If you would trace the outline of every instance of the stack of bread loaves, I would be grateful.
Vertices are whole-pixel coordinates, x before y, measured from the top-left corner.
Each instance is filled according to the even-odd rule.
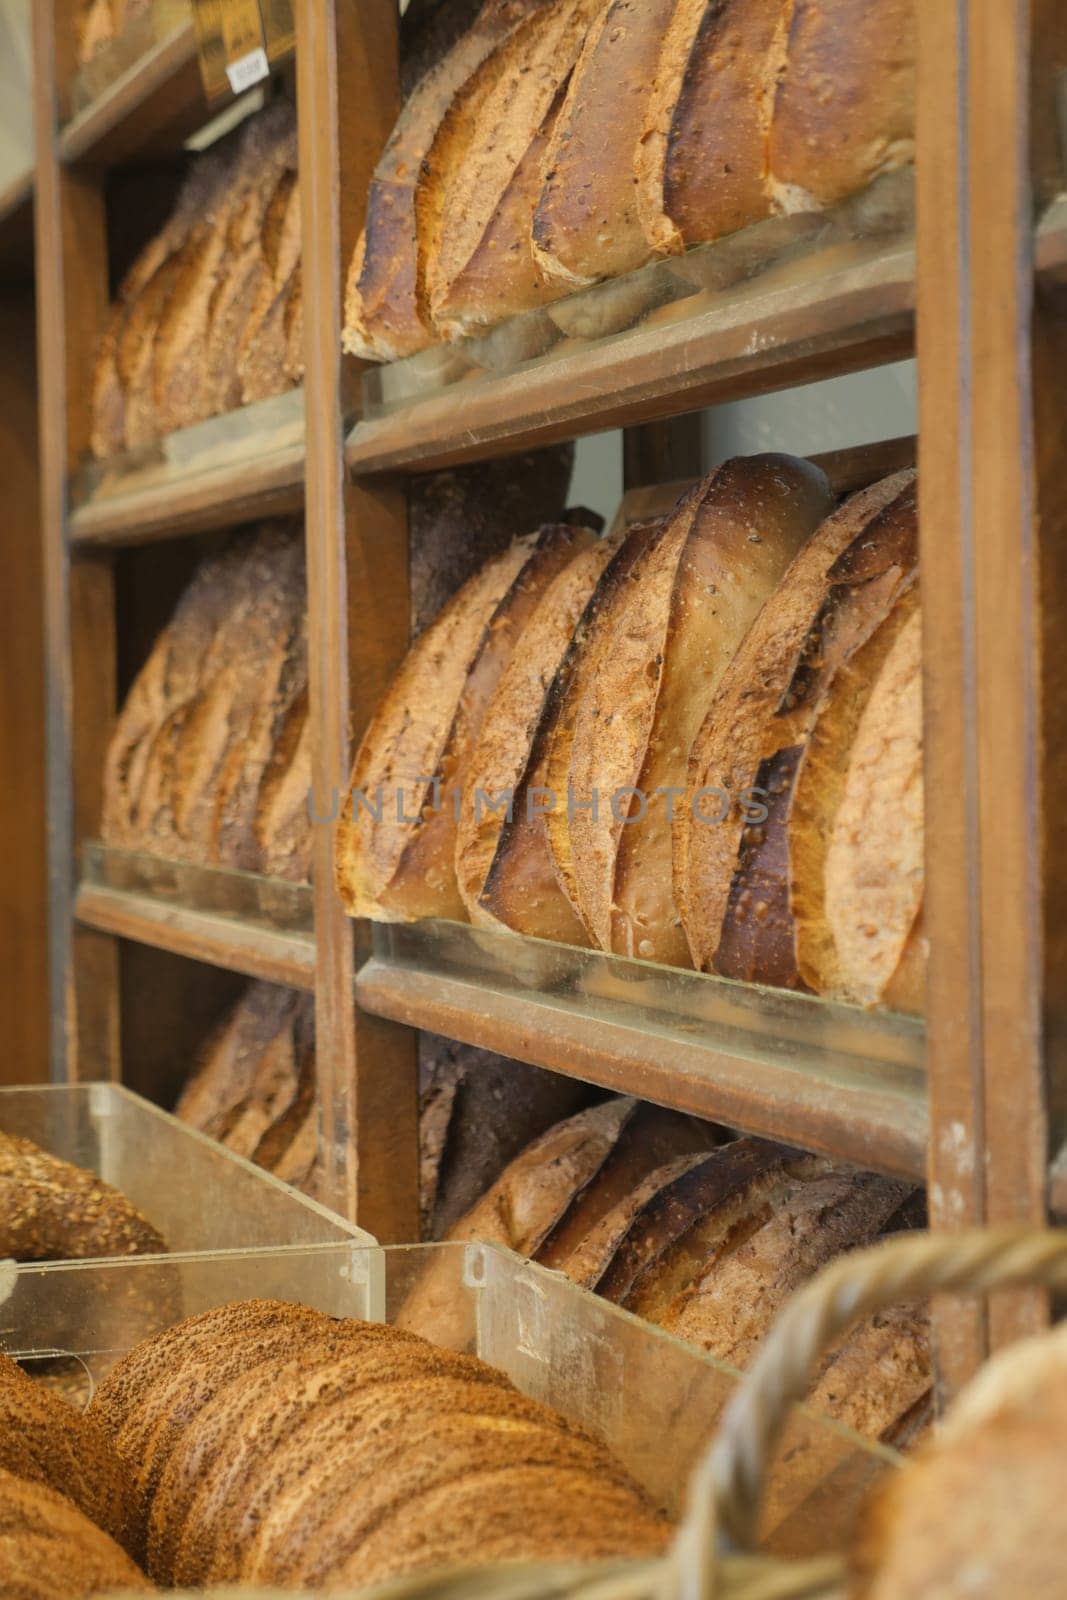
[[[473,334],[602,279],[626,273],[652,259],[716,240],[773,214],[818,212],[909,164],[914,154],[914,0],[485,0],[474,22],[410,95],[375,171],[366,220],[349,272],[345,336],[348,349],[373,360],[398,360],[435,342]]]
[[[339,885],[351,914],[389,921],[442,917],[842,998],[921,1010],[922,784],[915,474],[902,473],[858,494],[836,511],[822,472],[783,455],[730,460],[685,497],[665,520],[603,541],[571,526],[551,526],[516,542],[463,586],[413,648],[360,745],[336,846]]]
[[[655,1554],[665,1548],[670,1528],[604,1447],[568,1420],[520,1394],[503,1374],[473,1357],[442,1349],[390,1326],[335,1319],[300,1305],[256,1300],[205,1312],[134,1348],[104,1381],[89,1409],[133,1474],[148,1573],[162,1584],[249,1583],[353,1589],[436,1566],[522,1559],[584,1559]]]
[[[208,1040],[175,1108],[176,1116],[297,1188],[310,1189],[314,1182],[317,1153],[315,1079],[314,1008],[312,996],[256,981]]]
[[[80,1600],[108,1589],[142,1591],[150,1587],[133,1559],[136,1549],[135,1505],[131,1475],[102,1427],[29,1378],[0,1351],[0,1593],[8,1600]]]
[[[205,558],[129,692],[112,736],[104,774],[102,836],[107,843],[175,859],[227,866],[299,881],[308,879],[311,853],[310,774],[304,551],[298,527],[269,525],[234,538],[220,554]]]
[[[301,241],[295,117],[287,101],[277,100],[193,163],[166,226],[141,252],[122,283],[97,352],[92,394],[92,452],[103,458],[151,443],[162,434],[285,390],[302,379]]]
[[[787,1298],[830,1260],[894,1230],[914,1224],[921,1215],[921,1197],[904,1183],[836,1167],[824,1159],[753,1138],[730,1139],[724,1131],[690,1117],[618,1097],[588,1109],[550,1129],[515,1159],[447,1237],[498,1243],[544,1265],[737,1367],[747,1366]],[[903,1445],[925,1426],[930,1408],[932,1383],[926,1313],[910,1309],[869,1318],[842,1342],[825,1363],[813,1396],[814,1408],[882,1443]],[[436,1340],[456,1338],[456,1312],[444,1270],[432,1265],[406,1302],[400,1324]]]

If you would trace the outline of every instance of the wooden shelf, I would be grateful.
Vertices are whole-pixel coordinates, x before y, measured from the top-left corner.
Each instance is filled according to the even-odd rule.
[[[73,508],[67,521],[72,545],[109,546],[136,544],[229,526],[255,518],[300,511],[304,497],[304,404],[302,391],[292,392],[207,421],[161,441],[157,449],[129,462],[91,464],[71,482]]]
[[[205,119],[206,106],[199,71],[195,30],[191,22],[159,42],[113,82],[110,87],[64,126],[58,139],[59,157],[67,163],[80,162],[108,165],[181,141]]]
[[[915,1019],[871,1014],[780,991],[761,990],[721,980],[450,924],[429,923],[407,928],[374,928],[374,951],[356,975],[356,999],[370,1013],[588,1081],[870,1168],[921,1180],[925,1170],[927,1127],[922,1025]]]
[[[73,912],[82,925],[228,970],[304,989],[313,989],[315,964],[311,886],[166,859],[90,841],[84,847],[81,880]]]

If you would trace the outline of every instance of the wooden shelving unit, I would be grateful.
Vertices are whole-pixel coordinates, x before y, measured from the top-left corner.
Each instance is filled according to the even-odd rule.
[[[1067,205],[1053,194],[1054,80],[1067,64],[1067,28],[1050,5],[958,8],[943,0],[922,5],[917,239],[836,263],[802,281],[755,283],[732,300],[595,344],[574,344],[514,373],[479,377],[346,426],[359,376],[339,348],[343,274],[359,230],[368,180],[398,107],[395,0],[298,0],[296,64],[306,324],[303,436],[281,450],[133,479],[73,503],[70,492],[88,440],[88,373],[107,298],[104,174],[207,118],[189,38],[178,36],[64,129],[58,111],[70,64],[68,0],[41,0],[36,18],[37,250],[43,489],[50,653],[53,1059],[58,1075],[121,1077],[119,939],[315,990],[324,1157],[333,1202],[384,1238],[414,1237],[417,1215],[416,1029],[423,1028],[888,1171],[928,1178],[933,1226],[1040,1217],[1067,1202],[1062,1158],[1049,1182],[1049,1154],[1063,1136],[1064,1089],[1058,1011],[1066,979],[1067,836],[1054,788],[1064,754],[1059,613],[1067,602],[1067,529],[1062,529]],[[346,919],[333,886],[331,829],[316,829],[312,927],[288,933],[80,880],[80,849],[96,833],[100,766],[116,705],[114,552],[303,505],[306,519],[315,796],[343,791],[357,739],[409,641],[408,534],[404,475],[497,456],[604,429],[670,423],[695,409],[881,363],[915,351],[919,361],[928,808],[927,917],[933,947],[925,1028],[735,993],[711,979],[691,1014],[664,981],[629,979],[607,960],[553,988],[520,940],[512,961],[455,954],[445,929],[384,934]],[[943,1378],[953,1385],[988,1349],[1046,1314],[1032,1296],[973,1311],[950,1305],[938,1313]],[[836,464],[841,487],[869,481],[915,448],[896,441]]]

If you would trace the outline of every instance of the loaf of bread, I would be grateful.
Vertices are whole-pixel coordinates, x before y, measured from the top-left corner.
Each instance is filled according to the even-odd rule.
[[[460,805],[470,761],[489,700],[544,592],[587,537],[568,525],[555,525],[518,540],[465,584],[434,624],[418,638],[369,727],[357,753],[349,793],[336,838],[338,886],[350,914],[387,920],[411,920],[424,916],[465,917],[456,875],[455,851]]]
[[[712,242],[776,214],[816,211],[844,200],[914,160],[915,0],[542,0],[489,0],[470,27],[414,88],[378,166],[370,197],[366,229],[350,266],[345,346],[372,359],[396,360],[434,341],[475,335],[581,287],[631,272],[652,258]],[[647,306],[651,288],[619,287],[630,315]],[[593,330],[620,324],[600,307],[585,314]]]
[[[914,602],[917,550],[915,475],[905,473],[859,493],[828,521],[800,554],[762,611],[734,659],[690,751],[687,800],[674,841],[676,894],[695,965],[734,977],[793,987],[805,982],[797,940],[819,929],[828,830],[813,814],[824,805],[834,816],[840,775],[862,707],[873,686],[876,663],[862,654],[887,620]],[[718,826],[699,826],[693,819],[693,802],[701,791],[720,789],[731,798],[758,787],[766,819],[753,823],[733,805]],[[834,740],[832,720],[823,717],[835,682],[843,727]],[[802,827],[794,806],[801,788],[811,801]],[[823,737],[816,745],[813,731],[823,724]]]
[[[235,537],[219,555],[205,558],[130,690],[115,727],[106,759],[101,832],[106,842],[182,860],[233,867],[297,881],[306,880],[310,871],[311,823],[307,805],[310,777],[307,708],[306,594],[303,546],[298,528],[279,523]]]
[[[459,886],[470,920],[476,925],[504,925],[535,934],[545,929],[546,909],[535,883],[516,881],[517,857],[522,853],[516,836],[535,827],[536,812],[527,819],[527,805],[534,809],[537,797],[527,783],[536,734],[543,717],[546,698],[593,592],[619,543],[614,540],[588,540],[545,591],[488,705],[467,771],[456,843],[456,867]],[[501,850],[506,835],[510,844],[506,865]],[[558,892],[554,882],[548,886],[552,901]]]
[[[661,531],[638,584],[631,586],[628,605],[618,614],[602,667],[576,710],[567,791],[575,796],[569,827],[579,911],[597,945],[621,954],[684,965],[688,953],[672,888],[674,801],[685,791],[687,755],[721,679],[756,612],[796,552],[830,509],[829,488],[819,470],[786,457],[768,456],[729,461],[683,500]]]
[[[1063,1380],[1067,1351],[1067,1335],[1062,1324],[1049,1333],[1016,1344],[996,1355],[959,1395],[933,1435],[899,1473],[887,1474],[868,1509],[852,1554],[850,1594],[870,1600],[991,1600],[994,1596],[1017,1595],[1047,1600],[1062,1593],[1065,1550],[1060,1500],[1067,1431],[1067,1392]]]
[[[148,1570],[164,1584],[259,1583],[318,1588],[352,1587],[441,1565],[524,1559],[574,1560],[660,1553],[670,1527],[602,1445],[569,1420],[518,1393],[504,1374],[469,1355],[435,1347],[398,1328],[328,1318],[306,1307],[261,1301],[216,1308],[133,1348],[102,1385],[91,1407],[136,1476],[147,1535]]]
[[[158,1231],[121,1193],[95,1175],[45,1151],[29,1139],[0,1131],[0,1257],[24,1261],[46,1261],[165,1253],[167,1246]]]
[[[137,1557],[132,1484],[127,1470],[106,1433],[93,1418],[83,1414],[26,1373],[0,1351],[0,1472],[47,1486],[66,1497],[80,1511],[132,1555]]]
[[[118,1543],[92,1522],[68,1498],[45,1485],[0,1469],[0,1594],[11,1600],[87,1600],[106,1591],[146,1592],[154,1587]]]
[[[267,1169],[278,1174],[313,1109],[315,1089],[314,1008],[312,997],[258,981],[249,985],[246,994],[209,1039],[174,1109],[177,1117]]]
[[[452,166],[466,151],[468,102],[496,70],[494,58],[516,35],[528,36],[533,19],[551,9],[550,0],[487,0],[473,25],[415,87],[407,101],[375,171],[368,196],[366,222],[350,267],[346,297],[344,344],[351,353],[376,360],[395,360],[424,348],[433,341],[426,290],[427,252],[440,233],[443,195]]]
[[[166,226],[143,249],[122,284],[97,350],[92,395],[92,450],[100,458],[148,445],[163,434],[289,387],[302,371],[300,320],[286,316],[300,256],[300,219],[296,174],[296,128],[292,106],[278,99],[193,163]]]

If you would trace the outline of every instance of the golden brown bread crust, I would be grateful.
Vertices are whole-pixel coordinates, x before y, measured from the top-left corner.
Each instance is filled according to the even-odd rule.
[[[787,212],[829,205],[866,186],[877,177],[915,159],[916,0],[793,0],[784,72],[779,80],[770,135],[769,168],[776,204]]]
[[[0,1131],[0,1256],[22,1261],[43,1261],[165,1253],[167,1246],[156,1228],[120,1193],[94,1174],[55,1157],[27,1139]]]
[[[29,1377],[0,1351],[0,1470],[33,1482],[45,1484],[66,1497],[96,1525],[136,1557],[133,1487],[129,1475],[106,1433],[91,1416],[84,1415],[51,1390]]]
[[[1048,1600],[1062,1592],[1065,1550],[1061,1509],[1067,1403],[1063,1374],[1067,1342],[1062,1325],[1047,1334],[1023,1341],[994,1357],[962,1392],[937,1431],[897,1473],[886,1475],[869,1504],[850,1555],[850,1593],[865,1600],[990,1600],[1010,1593]]]
[[[884,1001],[897,981],[921,911],[924,881],[923,838],[922,694],[921,612],[916,606],[896,637],[868,699],[853,742],[826,859],[825,892],[826,919],[836,958],[836,988],[844,997],[869,1006]]]
[[[569,779],[579,801],[569,822],[578,896],[585,922],[602,948],[631,956],[688,965],[688,952],[672,890],[672,856],[676,798],[684,792],[687,756],[706,709],[750,622],[797,550],[830,508],[829,487],[819,469],[781,455],[730,460],[684,499],[664,527],[625,608],[618,614],[605,662],[577,711]]]
[[[659,181],[662,187],[662,209],[684,247],[710,242],[768,216],[772,208],[767,178],[769,130],[792,0],[713,0],[705,5],[674,104]]]
[[[589,28],[544,162],[545,181],[533,221],[534,255],[549,280],[571,289],[636,269],[648,260],[650,251],[638,210],[632,167],[644,121],[644,109],[662,40],[675,6],[675,0],[612,0]]]
[[[424,224],[437,212],[438,194],[454,152],[446,130],[456,121],[464,99],[485,63],[527,20],[545,9],[548,0],[487,0],[474,24],[410,94],[376,169],[368,197],[366,223],[350,267],[346,295],[344,342],[347,351],[374,360],[397,360],[427,346],[433,335],[422,308],[426,239],[420,235],[420,210]]]
[[[466,330],[476,318],[490,322],[552,296],[533,260],[531,235],[533,212],[541,189],[543,152],[551,135],[551,118],[578,55],[585,33],[607,0],[560,0],[538,11],[535,20],[513,33],[481,70],[468,93],[464,110],[444,130],[437,146],[447,152],[448,168],[434,215],[420,216],[420,239],[425,238],[425,289],[429,319],[451,338]],[[478,304],[490,291],[495,297],[500,290],[489,315],[482,319]],[[494,231],[494,222],[504,212],[512,237]],[[516,264],[498,272],[496,258]]]
[[[717,827],[683,827],[676,840],[675,879],[685,885],[680,900],[694,959],[729,976],[796,988],[800,981],[792,900],[796,878],[790,863],[792,805],[813,729],[835,676],[865,644],[916,579],[917,530],[914,474],[904,474],[856,497],[831,519],[779,586],[736,657],[690,753],[688,780],[690,798],[702,787],[731,784],[732,796],[755,784],[769,816],[747,827],[734,813]]]
[[[424,916],[466,917],[455,868],[457,816],[469,765],[489,700],[544,592],[572,557],[579,535],[568,525],[553,525],[514,543],[466,584],[434,625],[416,641],[368,729],[357,754],[349,794],[337,831],[337,881],[349,912],[385,920],[410,920]],[[381,790],[380,817],[371,811]]]
[[[106,1591],[134,1591],[144,1593],[153,1587],[132,1560],[110,1536],[91,1522],[69,1499],[43,1484],[31,1482],[0,1469],[0,1581],[3,1595],[14,1600],[83,1600]]]
[[[508,875],[502,854],[505,833],[521,832],[525,820],[527,775],[534,741],[549,690],[592,593],[616,545],[576,529],[574,557],[547,588],[490,700],[467,772],[456,844],[456,875],[471,922],[483,926],[506,925],[517,931],[535,933],[542,924],[540,900],[514,884],[514,872]],[[507,798],[499,811],[490,804],[500,795],[511,797],[509,831]],[[504,887],[506,873],[513,881]]]
[[[887,616],[866,643],[840,667],[826,691],[794,783],[788,828],[789,892],[799,974],[806,985],[819,993],[844,995],[846,991],[833,930],[828,919],[826,899],[829,848],[851,765],[852,750],[866,717],[867,708],[889,666],[898,638],[919,621],[917,586],[901,593]],[[874,939],[886,915],[895,918],[887,939],[894,956],[884,984],[890,983],[917,915],[922,885],[922,833],[908,827],[909,873],[905,879],[899,862],[882,861],[881,882],[872,886],[862,927],[871,930],[867,941]],[[883,804],[892,813],[896,803],[890,771],[880,772],[885,715],[875,709],[874,723],[867,731],[876,746],[866,762],[868,780],[861,798],[871,806],[884,785]],[[921,722],[921,662],[916,634],[912,709]],[[905,687],[899,674],[885,687],[892,693]],[[922,784],[921,753],[919,769],[911,781]],[[877,861],[887,842],[873,850]]]

